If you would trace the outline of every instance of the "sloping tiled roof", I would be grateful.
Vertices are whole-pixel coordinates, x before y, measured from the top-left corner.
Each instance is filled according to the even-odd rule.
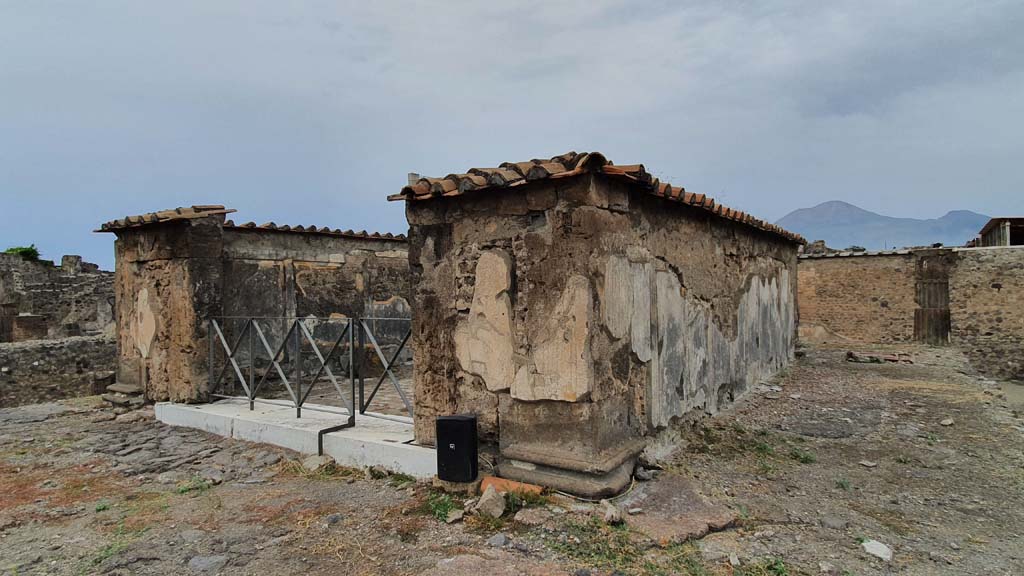
[[[682,187],[675,187],[651,177],[642,164],[628,165],[615,165],[598,152],[584,153],[569,152],[549,159],[536,159],[524,162],[506,162],[495,168],[474,168],[463,174],[450,174],[442,178],[420,178],[417,182],[403,188],[399,194],[388,196],[389,200],[423,201],[443,197],[451,197],[484,190],[510,189],[538,180],[568,178],[589,172],[605,174],[610,177],[628,181],[657,197],[705,210],[720,217],[738,222],[785,238],[798,243],[806,243],[802,237],[772,224],[717,203],[710,197],[685,191]]]
[[[221,205],[198,205],[189,207],[184,207],[132,216],[127,216],[121,219],[113,220],[102,224],[96,232],[107,232],[146,225],[181,220],[187,220],[221,214],[234,213],[235,209],[226,209]]]
[[[326,227],[277,225],[273,222],[257,225],[254,221],[236,225],[233,221],[229,220],[224,223],[224,228],[229,228],[246,230],[321,234],[361,239],[386,240],[406,242],[406,235],[397,234],[360,231],[332,229]]]

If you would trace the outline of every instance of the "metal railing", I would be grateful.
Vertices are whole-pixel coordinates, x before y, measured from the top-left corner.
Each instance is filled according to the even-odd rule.
[[[214,398],[247,399],[251,411],[259,403],[288,406],[289,401],[260,396],[269,381],[283,386],[297,417],[301,419],[303,409],[346,416],[348,421],[332,430],[354,426],[356,414],[384,418],[389,417],[366,412],[387,380],[393,386],[410,418],[414,415],[413,406],[394,371],[402,360],[411,332],[410,318],[214,317],[207,320],[209,389]],[[305,405],[312,392],[328,384],[336,392],[343,411]],[[370,371],[367,356],[371,351],[380,362],[382,369],[370,391],[366,394],[366,381]],[[390,355],[385,354],[385,346],[392,349]],[[336,374],[332,365],[346,375]],[[244,395],[237,394],[239,385]]]

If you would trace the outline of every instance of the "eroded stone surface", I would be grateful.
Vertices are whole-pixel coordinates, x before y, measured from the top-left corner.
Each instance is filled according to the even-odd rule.
[[[456,355],[463,370],[481,378],[488,390],[493,392],[510,389],[516,370],[513,360],[514,344],[509,292],[512,272],[512,263],[508,254],[500,250],[491,250],[482,253],[476,265],[476,282],[473,299],[468,316],[460,320],[454,335]]]

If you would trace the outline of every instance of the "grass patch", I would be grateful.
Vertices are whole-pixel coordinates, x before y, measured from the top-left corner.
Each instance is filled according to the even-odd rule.
[[[393,473],[388,479],[387,484],[396,488],[403,488],[416,482],[416,480],[413,476],[403,473]]]
[[[590,568],[616,571],[641,576],[666,576],[670,575],[707,576],[711,574],[701,560],[698,552],[692,543],[671,545],[665,548],[650,548],[634,536],[626,525],[608,526],[598,519],[592,518],[586,521],[568,521],[561,534],[548,536],[547,547]]]
[[[810,464],[816,462],[816,456],[811,452],[798,448],[793,448],[789,454],[790,458],[799,462],[802,464]]]
[[[178,485],[177,490],[178,494],[186,494],[193,493],[197,494],[202,493],[208,490],[212,487],[212,484],[199,476],[193,476],[192,478]]]
[[[733,576],[791,576],[792,573],[781,558],[767,558],[752,564],[734,569]]]
[[[845,491],[851,491],[851,484],[849,480],[845,478],[840,478],[835,481],[836,487]]]
[[[426,499],[417,511],[423,514],[432,516],[442,522],[446,521],[450,512],[461,507],[449,494],[438,491],[433,491],[428,494]]]
[[[101,501],[95,505],[95,512],[99,513],[106,511],[110,509],[110,504],[105,501]]]

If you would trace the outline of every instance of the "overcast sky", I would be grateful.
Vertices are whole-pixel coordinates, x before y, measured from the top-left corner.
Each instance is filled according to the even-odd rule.
[[[0,0],[0,247],[35,243],[49,259],[73,252],[112,268],[112,236],[90,233],[103,220],[182,205],[217,202],[239,210],[235,220],[405,232],[403,206],[384,199],[401,188],[409,171],[434,176],[566,152],[598,150],[617,163],[644,163],[655,176],[775,221],[791,210],[838,198],[893,216],[937,217],[952,209],[1024,216],[1024,2],[865,1],[841,2],[636,2],[601,0],[578,2],[353,2],[179,0],[175,2]]]

